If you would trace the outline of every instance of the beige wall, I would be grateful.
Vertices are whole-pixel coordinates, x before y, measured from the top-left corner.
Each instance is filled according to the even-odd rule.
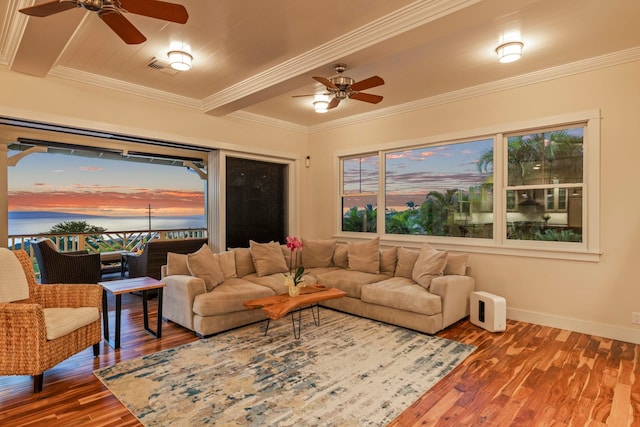
[[[0,65],[0,114],[30,119],[172,140],[211,147],[272,154],[300,159],[300,192],[297,199],[300,209],[300,235],[327,238],[336,235],[335,217],[336,189],[330,178],[335,175],[333,156],[348,147],[384,146],[398,141],[482,128],[493,125],[596,109],[601,109],[601,211],[600,230],[602,255],[599,262],[567,261],[474,253],[469,260],[478,288],[504,296],[507,300],[509,318],[556,326],[640,343],[640,327],[630,324],[632,310],[640,312],[640,289],[634,267],[640,235],[640,203],[634,191],[640,152],[637,121],[640,116],[640,61],[404,114],[318,133],[307,134],[235,119],[211,117],[200,112],[135,96],[53,78],[36,78],[11,72]],[[311,168],[304,168],[304,156],[311,155]]]
[[[372,147],[389,145],[399,141],[485,128],[502,124],[597,109],[601,111],[601,163],[600,216],[601,256],[599,262],[571,261],[475,253],[469,258],[478,289],[506,297],[510,318],[561,327],[640,343],[640,326],[631,324],[631,311],[640,312],[640,281],[637,277],[638,251],[640,244],[640,200],[636,192],[640,152],[639,129],[637,125],[640,113],[640,61],[479,97],[369,122],[311,134],[310,150],[313,160],[309,192],[314,195],[313,208],[305,218],[304,234],[326,237],[336,234],[335,219],[336,189],[327,185],[326,177],[334,174],[333,156],[348,147]]]

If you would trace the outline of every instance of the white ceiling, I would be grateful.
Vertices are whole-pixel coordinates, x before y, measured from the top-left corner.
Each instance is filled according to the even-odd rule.
[[[190,20],[183,25],[132,14],[125,15],[148,39],[144,44],[126,45],[92,12],[77,8],[44,18],[27,17],[16,10],[43,2],[42,0],[8,0],[0,5],[3,25],[0,42],[0,61],[15,71],[42,77],[53,76],[125,91],[196,109],[204,114],[244,116],[314,128],[348,120],[391,113],[431,103],[446,102],[456,96],[466,96],[560,76],[640,58],[640,0],[632,0],[262,0],[170,0],[186,7]],[[385,96],[377,105],[349,99],[324,115],[313,112],[312,97],[292,98],[296,95],[322,93],[324,87],[310,77],[315,76],[331,77],[335,62],[345,62],[349,68],[345,74],[357,81],[378,74],[386,84],[364,92]],[[172,40],[190,44],[194,58],[193,70],[172,75],[146,66],[154,58],[165,58]],[[525,45],[522,60],[509,64],[498,64],[495,49],[503,36],[518,31]]]

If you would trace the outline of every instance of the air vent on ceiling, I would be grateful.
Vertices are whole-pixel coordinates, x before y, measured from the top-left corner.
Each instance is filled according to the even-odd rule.
[[[180,72],[170,67],[169,61],[153,57],[147,64],[148,67],[162,72],[169,75],[175,75]]]

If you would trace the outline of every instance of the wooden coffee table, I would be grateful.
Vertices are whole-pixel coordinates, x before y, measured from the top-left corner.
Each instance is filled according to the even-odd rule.
[[[167,285],[151,277],[138,277],[138,278],[99,282],[103,289],[103,298],[102,302],[104,339],[115,349],[120,348],[121,314],[121,300],[122,294],[134,292],[142,292],[144,329],[157,338],[161,338],[162,324],[162,312],[163,288]],[[158,306],[157,311],[157,326],[155,332],[149,327],[147,299],[148,301],[148,291],[157,289]],[[107,291],[115,295],[116,302],[115,313],[115,338],[112,342],[109,337],[109,328],[107,298]]]
[[[292,297],[287,294],[282,294],[250,300],[243,303],[248,309],[261,308],[268,318],[265,333],[265,337],[267,334],[270,320],[277,320],[291,313],[292,324],[295,338],[299,340],[301,329],[301,311],[306,308],[311,308],[315,325],[319,327],[320,321],[319,311],[320,307],[318,303],[322,301],[344,297],[347,293],[336,288],[328,288],[318,285],[313,285],[301,289],[300,295]],[[296,332],[294,313],[298,312],[298,328]]]

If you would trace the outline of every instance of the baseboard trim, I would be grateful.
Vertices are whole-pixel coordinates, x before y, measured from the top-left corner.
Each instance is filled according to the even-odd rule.
[[[640,328],[624,327],[613,325],[594,322],[584,320],[525,310],[511,308],[507,308],[507,318],[513,320],[526,322],[588,334],[636,344],[640,344]]]

